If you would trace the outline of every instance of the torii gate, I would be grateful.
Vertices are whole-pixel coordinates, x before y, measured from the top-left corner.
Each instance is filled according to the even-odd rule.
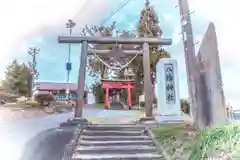
[[[151,80],[150,67],[149,45],[171,45],[173,40],[169,39],[163,39],[160,37],[156,38],[138,37],[134,38],[112,37],[100,37],[80,36],[59,36],[58,38],[58,42],[60,43],[73,44],[81,44],[81,51],[80,66],[78,76],[78,83],[77,96],[78,94],[75,112],[75,117],[73,118],[77,119],[82,118],[82,113],[84,102],[83,104],[83,99],[85,82],[86,68],[87,56],[88,54],[92,54],[93,50],[88,50],[88,43],[93,44],[128,44],[143,45],[143,53],[141,53],[143,56],[144,79],[145,113],[145,117],[150,118],[154,117],[153,116],[152,109],[152,99],[153,89]],[[97,50],[93,52],[97,53],[95,54],[107,54],[112,50]],[[135,51],[131,50],[129,51],[125,50],[124,52],[129,55],[135,55],[139,50]]]
[[[110,108],[109,99],[109,89],[113,89],[111,88],[117,89],[115,88],[122,89],[127,89],[128,93],[127,91],[128,98],[127,96],[127,102],[128,108],[130,111],[132,106],[131,95],[131,89],[135,88],[134,85],[134,81],[132,80],[115,80],[101,79],[102,87],[106,89],[105,98],[105,107],[106,109]]]

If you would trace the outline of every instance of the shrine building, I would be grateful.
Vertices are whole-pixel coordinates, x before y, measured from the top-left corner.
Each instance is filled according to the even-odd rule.
[[[66,91],[67,83],[49,82],[39,82],[38,81],[37,86],[34,90],[33,94],[44,93],[51,93],[56,96],[55,97],[57,101],[63,101],[67,100]],[[77,98],[77,84],[75,83],[69,83],[70,97],[71,100],[73,100]],[[87,103],[88,92],[86,90],[85,92],[86,94],[84,95],[85,99],[85,103]]]

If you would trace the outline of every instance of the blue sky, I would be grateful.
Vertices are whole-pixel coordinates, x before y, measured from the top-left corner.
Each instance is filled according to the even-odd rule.
[[[0,78],[3,78],[4,67],[14,58],[24,61],[30,60],[27,51],[28,47],[38,46],[41,50],[38,56],[38,69],[40,73],[40,81],[66,81],[65,63],[67,58],[68,45],[57,44],[57,36],[69,34],[65,26],[67,19],[73,19],[77,24],[74,30],[73,34],[77,35],[85,24],[98,24],[116,9],[123,0],[71,0],[71,4],[68,0],[20,0],[9,0],[4,2],[0,2],[0,18],[3,24],[1,24],[0,56],[1,60],[0,67]],[[210,20],[216,25],[216,30],[218,37],[219,49],[222,71],[224,87],[227,102],[230,102],[236,108],[240,108],[240,101],[238,97],[240,94],[240,75],[237,74],[240,67],[238,61],[240,58],[239,47],[240,25],[236,20],[236,16],[240,11],[237,6],[240,6],[240,0],[189,0],[191,11],[196,11],[192,16],[192,20],[195,40],[200,42]],[[166,48],[170,53],[174,59],[177,59],[179,64],[180,86],[181,97],[187,97],[187,89],[185,64],[181,38],[179,34],[181,30],[179,16],[179,9],[174,7],[177,5],[177,0],[151,0],[150,2],[155,8],[159,16],[160,25],[164,33],[162,37],[173,38],[173,45]],[[117,21],[117,27],[121,29],[135,29],[141,9],[144,5],[144,0],[133,0],[107,22]],[[72,56],[73,69],[71,73],[71,81],[76,83],[79,61],[80,47],[77,45],[73,45]],[[92,78],[88,77],[86,82],[92,82]],[[199,44],[196,44],[196,50],[198,50]]]

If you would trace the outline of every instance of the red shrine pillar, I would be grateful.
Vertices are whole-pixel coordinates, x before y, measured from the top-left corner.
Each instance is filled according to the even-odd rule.
[[[105,108],[108,109],[109,107],[109,88],[107,86],[106,88],[105,101]]]
[[[132,85],[128,84],[128,89],[127,87],[128,91],[128,105],[130,111],[132,106],[131,97],[131,90],[130,86]]]

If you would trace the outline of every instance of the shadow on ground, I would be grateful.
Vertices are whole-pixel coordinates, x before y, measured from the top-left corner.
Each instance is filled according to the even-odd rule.
[[[62,159],[62,156],[64,152],[65,144],[67,144],[70,140],[73,135],[74,129],[74,127],[61,127],[57,128],[56,128],[45,131],[38,134],[28,142],[26,144],[21,157],[20,160],[58,160]]]

